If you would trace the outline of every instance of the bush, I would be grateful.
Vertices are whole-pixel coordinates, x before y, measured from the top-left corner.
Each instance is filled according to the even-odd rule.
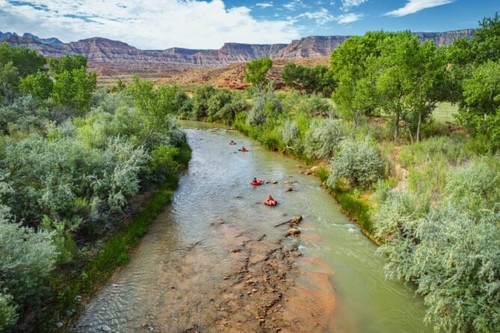
[[[325,120],[321,119],[314,119],[310,124],[309,129],[305,135],[304,148],[305,146],[304,152],[307,157],[323,160],[327,159],[333,156],[335,150],[339,144],[344,138],[345,134],[338,120],[330,119]]]
[[[346,140],[341,143],[341,149],[331,164],[332,172],[328,180],[328,185],[334,187],[340,178],[348,180],[353,187],[369,187],[374,183],[382,176],[383,166],[383,162],[377,150],[369,144],[367,140],[361,143],[353,140]]]
[[[5,295],[0,292],[0,332],[4,332],[11,327],[16,323],[18,317],[17,312],[18,307],[13,303],[13,299],[12,295]]]
[[[281,101],[277,98],[272,89],[265,90],[257,90],[254,97],[253,105],[248,115],[247,119],[247,123],[251,126],[259,126],[263,125],[266,121],[267,117],[273,116],[281,113],[283,109]]]
[[[44,231],[36,232],[29,228],[18,225],[10,222],[4,218],[0,216],[0,254],[0,290],[5,291],[14,297],[15,304],[38,304],[40,298],[46,290],[47,280],[55,265],[58,254],[52,240],[52,235]],[[4,298],[4,305],[7,300]]]
[[[287,120],[280,129],[280,135],[281,139],[284,144],[286,149],[293,151],[297,149],[300,144],[299,137],[300,133],[299,132],[299,128],[297,122],[291,120]]]
[[[473,211],[483,209],[492,209],[494,205],[500,202],[500,176],[498,163],[493,162],[488,164],[486,159],[470,163],[452,170],[448,178],[445,188],[445,192],[447,196],[455,205],[464,207],[465,210]]]

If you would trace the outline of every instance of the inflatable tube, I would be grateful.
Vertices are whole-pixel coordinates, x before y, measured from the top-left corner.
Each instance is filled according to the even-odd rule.
[[[229,142],[229,145],[236,145],[237,143],[233,141]]]
[[[272,206],[276,206],[278,202],[277,201],[276,199],[272,200],[266,199],[264,202],[265,205]]]
[[[251,181],[250,184],[256,186],[262,185],[264,183],[261,181]]]
[[[250,150],[246,149],[239,149],[239,151],[243,152],[247,152]]]

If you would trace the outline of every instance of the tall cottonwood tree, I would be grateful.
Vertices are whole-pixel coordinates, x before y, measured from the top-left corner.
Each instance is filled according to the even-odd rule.
[[[394,141],[398,140],[400,127],[404,126],[407,130],[411,141],[419,141],[422,124],[435,108],[438,102],[445,99],[444,88],[446,64],[442,55],[431,40],[420,44],[418,37],[408,32],[404,32],[390,36],[382,41],[379,46],[380,50],[380,56],[368,60],[369,71],[374,78],[376,94],[378,95],[378,105],[387,113],[392,115],[394,128]]]
[[[333,98],[342,113],[345,117],[354,121],[355,125],[359,123],[362,117],[370,115],[376,107],[377,100],[374,88],[374,84],[372,76],[369,71],[369,59],[378,57],[380,53],[378,46],[381,41],[388,38],[389,34],[381,32],[370,32],[361,37],[355,36],[350,38],[332,52],[330,63],[331,65],[331,70],[338,83]]]

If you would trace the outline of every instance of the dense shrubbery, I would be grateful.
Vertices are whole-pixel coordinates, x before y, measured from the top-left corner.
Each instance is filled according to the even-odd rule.
[[[352,187],[357,187],[366,188],[377,182],[382,175],[383,167],[383,162],[381,157],[377,150],[366,141],[360,142],[352,140],[344,140],[340,145],[340,150],[334,159],[331,164],[332,172],[328,180],[329,186],[335,187],[339,180],[344,179],[348,181]]]
[[[191,102],[185,93],[174,86],[166,86],[155,89],[151,83],[136,79],[126,88],[122,87],[121,92],[113,95],[95,89],[95,73],[86,72],[86,59],[82,57],[66,57],[50,60],[48,73],[43,67],[45,59],[32,52],[6,46],[2,44],[0,48],[1,75],[10,79],[2,82],[0,113],[0,200],[0,332],[15,324],[18,316],[29,309],[37,311],[41,298],[49,294],[54,267],[70,263],[86,254],[79,249],[84,245],[91,246],[94,239],[111,228],[116,229],[129,202],[142,188],[176,178],[179,170],[180,149],[185,143],[185,135],[177,128],[175,116],[191,111]]]

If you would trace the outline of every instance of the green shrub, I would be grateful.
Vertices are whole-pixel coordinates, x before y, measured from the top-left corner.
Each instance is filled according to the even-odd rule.
[[[16,323],[18,316],[17,312],[18,306],[14,304],[12,295],[5,295],[0,292],[0,332],[6,331],[10,328]]]
[[[247,123],[252,126],[260,126],[265,123],[267,118],[277,114],[280,114],[283,110],[281,101],[277,98],[272,89],[268,89],[266,90],[257,90],[254,94],[253,98],[254,98],[252,107],[248,115],[247,119]]]
[[[297,122],[290,120],[286,120],[282,127],[281,127],[279,132],[281,139],[285,146],[285,149],[292,151],[296,150],[300,146],[299,134],[300,136],[299,128]]]
[[[382,175],[383,169],[383,162],[378,151],[365,140],[364,142],[359,142],[351,140],[344,140],[340,145],[341,147],[339,152],[331,163],[332,172],[328,180],[328,185],[334,187],[340,178],[348,180],[353,187],[361,187],[365,188],[370,186],[376,182]]]
[[[447,181],[445,188],[445,192],[448,199],[452,201],[455,205],[463,207],[467,210],[471,211],[483,209],[491,209],[500,202],[500,175],[499,164],[492,159],[490,163],[485,159],[478,161],[474,161],[463,166],[453,169],[449,175]]]
[[[32,305],[37,305],[41,299],[42,295],[47,291],[47,280],[55,265],[58,254],[52,240],[52,235],[44,231],[35,232],[30,228],[25,227],[10,222],[3,217],[0,217],[0,254],[0,289],[8,294],[12,295],[15,303],[21,305],[31,304]]]
[[[344,139],[345,135],[344,131],[340,124],[340,121],[332,119],[327,119],[325,120],[316,118],[311,122],[308,130],[305,135],[304,146],[304,152],[307,157],[323,160],[330,158],[334,155],[335,150],[343,139]]]

